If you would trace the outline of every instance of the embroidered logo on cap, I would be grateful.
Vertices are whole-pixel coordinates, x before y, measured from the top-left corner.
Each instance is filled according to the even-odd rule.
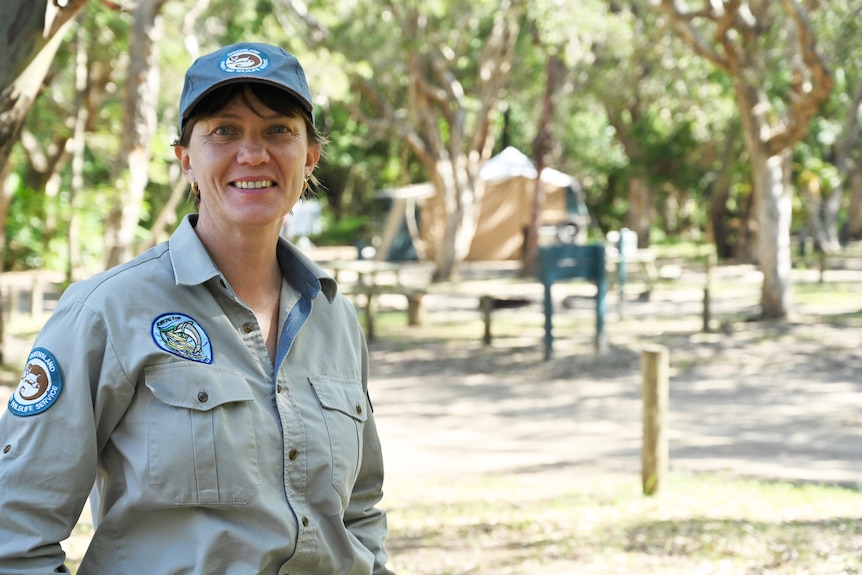
[[[213,358],[210,340],[205,331],[197,321],[183,314],[177,313],[162,314],[153,321],[151,332],[153,339],[158,347],[182,358],[209,364]]]
[[[222,71],[230,73],[246,73],[257,72],[266,69],[269,65],[269,61],[260,51],[249,48],[242,48],[228,53],[220,62],[220,67]]]
[[[9,411],[18,416],[29,416],[41,413],[51,407],[57,400],[62,389],[62,375],[57,361],[49,351],[43,348],[34,348],[29,355],[26,366],[20,381],[9,400],[8,407]]]

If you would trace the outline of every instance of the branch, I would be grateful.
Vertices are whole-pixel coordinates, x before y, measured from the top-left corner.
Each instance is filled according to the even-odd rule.
[[[796,47],[802,62],[794,64],[793,77],[791,85],[792,90],[785,128],[774,133],[767,143],[770,149],[775,152],[785,149],[803,138],[807,135],[810,120],[816,115],[821,104],[827,100],[833,88],[833,79],[817,51],[816,43],[807,14],[796,0],[783,0],[784,6],[796,29]]]
[[[730,71],[730,62],[715,49],[703,36],[694,24],[693,20],[709,16],[703,12],[682,12],[676,8],[675,0],[660,0],[657,8],[669,17],[670,24],[684,42],[692,48],[696,53],[710,61],[723,70]]]

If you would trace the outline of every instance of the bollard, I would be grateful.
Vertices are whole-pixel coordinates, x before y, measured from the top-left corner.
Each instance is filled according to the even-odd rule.
[[[666,346],[655,345],[645,347],[641,353],[643,415],[642,486],[644,495],[652,495],[657,493],[665,479],[668,469],[668,441],[666,428],[668,419],[669,387],[668,379],[669,371],[669,354]]]

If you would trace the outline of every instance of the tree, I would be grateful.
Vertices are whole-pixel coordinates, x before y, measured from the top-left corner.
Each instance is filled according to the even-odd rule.
[[[0,6],[0,19],[9,23],[0,43],[4,56],[0,65],[0,254],[5,252],[5,227],[11,195],[6,192],[6,181],[11,169],[10,160],[13,146],[18,139],[24,121],[38,94],[67,26],[85,4],[85,0],[71,0],[67,2],[42,0],[5,0]],[[2,359],[5,327],[0,313],[0,363]],[[0,257],[0,272],[2,272],[2,257]]]
[[[807,206],[815,227],[819,232],[816,241],[823,249],[833,251],[837,249],[842,238],[839,229],[841,211],[848,196],[844,239],[862,240],[862,124],[859,119],[862,106],[862,54],[857,48],[858,38],[862,31],[862,6],[850,1],[834,0],[829,3],[829,9],[817,11],[812,18],[827,65],[834,71],[835,88],[825,108],[825,117],[818,121],[812,134],[806,141],[812,153],[800,159],[812,185],[820,190],[821,194],[813,197],[814,205]]]
[[[806,136],[810,121],[831,92],[832,80],[819,54],[806,10],[796,0],[784,0],[780,2],[728,0],[720,2],[703,2],[700,9],[680,9],[674,0],[660,0],[656,8],[666,16],[671,27],[696,53],[707,59],[729,76],[732,82],[752,171],[752,178],[758,217],[757,258],[764,277],[761,293],[761,313],[764,318],[780,319],[788,316],[792,304],[790,243],[792,150],[794,145]],[[783,51],[778,51],[775,46],[783,46]]]
[[[86,0],[71,0],[67,2],[40,0],[6,0],[0,6],[0,19],[10,23],[0,46],[4,54],[0,71],[0,254],[4,250],[5,225],[10,197],[6,190],[5,182],[9,174],[12,148],[18,140],[23,123],[41,88],[67,27],[84,5]]]
[[[484,185],[478,174],[483,163],[492,155],[495,139],[494,125],[499,116],[499,105],[512,62],[526,3],[522,0],[501,0],[497,2],[401,2],[385,1],[381,17],[379,5],[356,3],[354,10],[340,15],[339,20],[326,27],[323,17],[316,19],[292,2],[286,3],[304,23],[305,36],[312,45],[324,46],[349,62],[346,67],[354,98],[353,111],[379,136],[395,137],[405,142],[435,188],[436,207],[444,213],[444,228],[431,236],[440,238],[438,245],[425,245],[423,251],[433,256],[436,282],[451,277],[455,266],[468,253],[480,211]]]
[[[113,208],[106,221],[106,267],[111,267],[129,259],[134,255],[136,233],[145,192],[149,180],[150,154],[150,141],[156,130],[160,71],[159,67],[158,48],[162,30],[159,13],[166,0],[138,0],[135,9],[129,52],[129,62],[127,76],[121,149],[112,181],[123,181],[125,186],[116,197]],[[128,173],[127,180],[119,175]]]

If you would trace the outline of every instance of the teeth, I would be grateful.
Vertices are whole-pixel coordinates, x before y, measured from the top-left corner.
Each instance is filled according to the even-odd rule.
[[[238,181],[234,182],[235,186],[242,189],[259,189],[273,186],[275,185],[273,181],[265,180],[260,181],[256,181],[252,182],[244,181]]]

